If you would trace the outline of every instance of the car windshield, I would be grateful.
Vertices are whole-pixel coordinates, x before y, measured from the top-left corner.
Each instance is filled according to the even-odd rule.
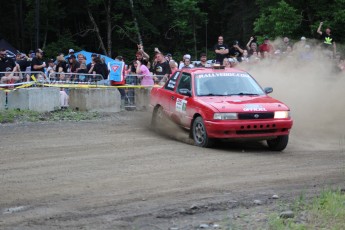
[[[197,96],[222,96],[245,95],[263,95],[265,94],[261,87],[257,83],[249,74],[245,73],[207,73],[203,74],[195,74],[195,91]]]

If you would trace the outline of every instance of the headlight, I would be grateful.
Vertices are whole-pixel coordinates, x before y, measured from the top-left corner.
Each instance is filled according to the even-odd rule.
[[[231,120],[238,119],[238,114],[236,113],[214,113],[214,115],[213,119],[216,120]]]
[[[274,116],[275,119],[279,119],[288,118],[290,117],[290,112],[288,111],[275,111]]]

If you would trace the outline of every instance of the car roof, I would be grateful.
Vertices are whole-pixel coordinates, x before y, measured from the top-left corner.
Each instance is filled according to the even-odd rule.
[[[211,73],[223,73],[221,72],[227,73],[231,72],[232,73],[248,73],[245,71],[240,69],[234,68],[214,69],[216,68],[184,68],[186,69],[182,69],[181,72],[194,73],[194,74]]]

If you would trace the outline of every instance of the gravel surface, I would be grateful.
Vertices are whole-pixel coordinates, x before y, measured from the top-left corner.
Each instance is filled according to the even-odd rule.
[[[132,111],[110,115],[94,121],[21,123],[0,125],[0,229],[220,229],[248,229],[267,228],[268,213],[275,211],[279,213],[290,210],[281,208],[281,202],[290,201],[296,196],[303,193],[306,197],[314,195],[325,187],[344,188],[345,168],[345,157],[343,140],[331,137],[305,134],[296,129],[291,135],[291,140],[285,152],[270,152],[264,143],[222,143],[214,149],[200,148],[192,145],[187,133],[174,126],[164,134],[154,133],[149,127],[150,113]]]

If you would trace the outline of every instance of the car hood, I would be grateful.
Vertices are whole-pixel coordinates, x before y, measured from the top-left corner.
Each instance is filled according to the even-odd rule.
[[[290,109],[283,103],[271,97],[265,95],[263,96],[229,96],[213,97],[215,96],[209,97],[199,97],[198,99],[202,103],[211,106],[220,112],[261,112],[284,111]]]

